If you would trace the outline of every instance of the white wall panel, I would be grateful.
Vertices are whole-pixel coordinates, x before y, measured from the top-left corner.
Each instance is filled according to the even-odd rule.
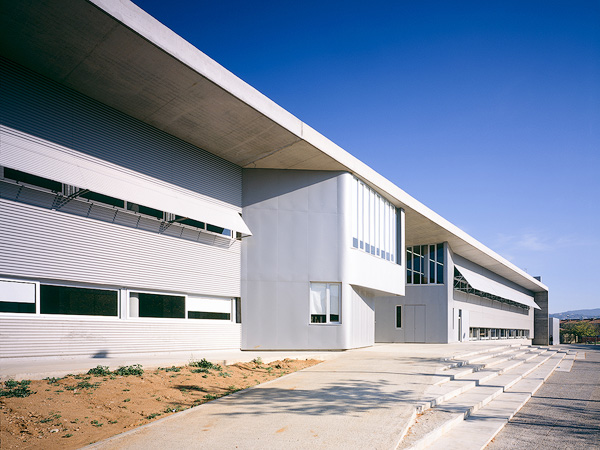
[[[230,247],[226,248],[194,242],[49,210],[6,200],[0,199],[0,276],[14,276],[38,279],[52,279],[151,290],[181,292],[195,294],[234,297],[240,297],[240,241],[233,240]]]
[[[210,349],[240,349],[241,324],[227,322],[182,320],[178,322],[171,320],[110,320],[39,317],[22,314],[18,316],[0,315],[0,357],[22,357],[105,354],[109,356],[116,353],[191,351]]]

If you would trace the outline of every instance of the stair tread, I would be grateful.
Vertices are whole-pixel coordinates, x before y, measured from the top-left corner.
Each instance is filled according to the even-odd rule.
[[[458,423],[449,431],[425,448],[433,450],[437,449],[450,450],[455,448],[463,450],[478,450],[483,448],[503,427],[512,417],[527,401],[551,374],[561,361],[564,354],[555,353],[526,377],[516,383],[490,402],[484,407],[470,415],[467,419]],[[465,443],[464,436],[469,436],[469,440]]]
[[[415,424],[409,431],[399,448],[408,448],[414,445],[420,446],[432,442],[442,434],[455,427],[471,412],[473,416],[507,392],[512,392],[517,385],[524,389],[539,382],[535,372],[544,367],[546,363],[557,355],[553,352],[542,351],[531,358],[519,362],[519,365],[504,373],[496,376],[475,386],[475,378],[479,377],[480,373],[472,374],[474,379],[461,378],[437,387],[427,394],[431,395],[437,392],[441,396],[450,394],[453,389],[458,390],[462,389],[470,383],[472,387],[445,401],[441,401],[432,408],[419,415]],[[448,389],[443,389],[446,384]],[[523,378],[527,376],[532,379]]]

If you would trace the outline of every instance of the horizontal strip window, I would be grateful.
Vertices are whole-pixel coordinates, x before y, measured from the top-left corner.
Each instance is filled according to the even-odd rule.
[[[229,313],[210,312],[188,311],[188,319],[200,319],[221,320],[231,320],[231,314]]]
[[[118,291],[50,285],[40,285],[40,313],[45,314],[80,315],[101,316],[118,316]]]
[[[515,329],[493,328],[470,327],[469,340],[486,340],[509,339],[529,339],[529,330],[525,329]]]
[[[233,239],[234,235],[232,230],[177,215],[139,204],[102,194],[82,188],[58,182],[42,177],[5,167],[3,169],[3,178],[34,187],[50,191],[56,195],[53,205],[53,209],[59,209],[75,198],[82,198],[88,200],[93,203],[97,203],[129,211],[133,213],[151,217],[162,222],[161,231],[165,231],[172,223],[182,224],[186,226],[228,237]],[[239,233],[235,236],[242,237]]]

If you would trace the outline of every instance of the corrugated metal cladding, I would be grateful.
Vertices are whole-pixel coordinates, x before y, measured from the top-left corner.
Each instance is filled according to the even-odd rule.
[[[0,199],[0,276],[17,276],[38,279],[62,280],[120,287],[230,297],[240,297],[241,242],[233,239],[229,247],[210,245],[112,224],[8,200]]]
[[[206,200],[221,205],[234,207],[241,212],[242,182],[242,171],[240,167],[131,117],[0,57],[0,105],[0,119],[2,124],[75,150],[107,161],[128,169],[206,196]]]
[[[240,349],[241,324],[203,321],[187,321],[175,324],[173,320],[162,322],[110,320],[65,319],[49,317],[0,317],[0,357],[21,357],[106,354],[144,352],[179,351],[194,351],[208,349]]]

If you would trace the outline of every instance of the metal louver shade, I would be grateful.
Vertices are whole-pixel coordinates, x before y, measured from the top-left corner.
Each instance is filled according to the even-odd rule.
[[[474,289],[484,292],[528,306],[532,307],[536,309],[541,309],[534,301],[533,297],[518,291],[488,278],[484,276],[455,263],[455,267]]]
[[[213,203],[179,187],[140,174],[136,174],[118,166],[10,128],[3,125],[0,129],[1,146],[0,151],[0,165],[36,175],[131,202],[235,231],[247,236],[252,234],[238,212],[223,206]]]

